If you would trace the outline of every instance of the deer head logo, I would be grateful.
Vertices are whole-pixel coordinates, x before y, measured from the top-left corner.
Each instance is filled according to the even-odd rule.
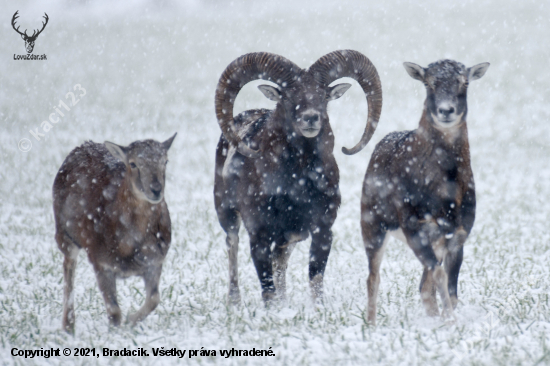
[[[47,14],[45,12],[45,22],[43,22],[43,26],[41,30],[37,31],[38,30],[34,30],[33,34],[30,36],[26,34],[27,30],[23,33],[19,31],[19,25],[16,29],[16,20],[19,16],[18,15],[18,11],[16,11],[12,18],[12,26],[15,31],[20,34],[22,38],[25,42],[25,45],[27,53],[32,53],[36,39],[41,32],[43,31],[47,24],[49,19]]]

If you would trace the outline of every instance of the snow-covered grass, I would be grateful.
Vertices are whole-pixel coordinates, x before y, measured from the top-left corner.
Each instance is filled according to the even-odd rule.
[[[319,365],[379,363],[388,365],[433,364],[468,365],[494,364],[519,365],[550,364],[550,205],[550,142],[549,4],[537,1],[367,1],[202,1],[172,2],[138,1],[110,6],[105,2],[3,2],[0,37],[0,364],[54,363],[169,364],[304,364]],[[343,98],[331,103],[330,116],[336,139],[335,155],[340,168],[343,201],[334,229],[334,241],[325,276],[326,306],[316,308],[310,303],[307,276],[308,241],[298,245],[290,261],[288,276],[289,304],[266,311],[261,301],[259,284],[249,254],[247,233],[241,230],[240,279],[243,307],[234,310],[225,306],[228,281],[224,236],[215,216],[212,199],[214,150],[220,132],[214,114],[214,89],[225,65],[246,52],[269,51],[283,55],[305,68],[330,50],[352,48],[367,55],[379,69],[384,93],[384,105],[378,130],[366,150],[353,157],[344,156],[339,148],[355,144],[364,128],[367,107],[357,83]],[[469,66],[487,61],[492,64],[484,78],[471,84],[469,94],[469,132],[478,203],[476,223],[465,248],[465,258],[459,281],[460,300],[454,325],[425,316],[417,289],[421,273],[420,265],[406,245],[391,241],[383,261],[377,328],[365,324],[367,262],[360,235],[359,202],[362,179],[375,143],[390,131],[416,128],[425,94],[422,85],[408,76],[401,65],[404,60],[425,65],[441,58],[453,58]],[[62,309],[62,256],[55,245],[51,190],[54,177],[66,154],[87,139],[125,144],[144,138],[166,139],[176,131],[178,135],[169,153],[166,199],[172,216],[173,239],[161,280],[161,303],[155,312],[135,328],[108,329],[106,312],[90,265],[82,252],[76,282],[76,337],[71,337],[60,330]],[[25,359],[10,356],[12,349],[106,347],[114,349],[145,347],[152,357],[108,358],[64,357]],[[46,10],[51,22],[37,40],[34,54],[47,54],[48,61],[14,61],[12,54],[24,54],[24,44],[8,22],[18,9],[22,28],[32,28]],[[28,131],[39,128],[77,83],[87,92],[39,142]],[[119,280],[119,301],[125,313],[143,302],[143,286],[138,279]],[[217,357],[185,359],[153,357],[151,347],[216,350]],[[251,107],[272,105],[250,84],[237,101],[237,112]],[[220,357],[219,349],[252,349],[273,349],[276,357]],[[32,149],[24,154],[17,147],[21,138],[32,140]]]

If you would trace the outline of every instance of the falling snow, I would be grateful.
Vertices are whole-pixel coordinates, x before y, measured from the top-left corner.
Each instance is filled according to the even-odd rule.
[[[322,365],[379,363],[389,365],[550,364],[550,205],[550,109],[550,46],[550,5],[535,1],[356,1],[183,1],[78,2],[36,1],[3,4],[0,56],[0,364],[26,361],[11,356],[10,349],[96,347],[144,349],[216,350],[218,357],[187,357],[187,362],[221,364],[287,364]],[[342,146],[353,146],[362,134],[367,116],[367,103],[357,82],[342,98],[329,103],[329,116],[336,140],[334,154],[339,166],[342,203],[333,229],[334,240],[325,275],[325,306],[311,305],[308,280],[309,240],[297,244],[287,270],[287,304],[265,310],[245,231],[240,232],[239,273],[242,308],[227,308],[228,275],[225,236],[217,221],[213,202],[214,152],[220,133],[214,110],[215,87],[222,71],[233,59],[248,52],[267,51],[285,56],[303,68],[335,49],[354,49],[368,56],[380,73],[384,104],[377,131],[364,151],[351,157],[340,153]],[[425,92],[422,84],[410,78],[401,63],[412,62],[424,67],[439,59],[454,59],[468,67],[484,62],[492,63],[485,76],[468,87],[468,130],[477,199],[476,223],[467,242],[459,282],[459,300],[455,324],[425,316],[418,289],[422,270],[411,249],[391,238],[382,265],[376,329],[365,324],[367,260],[360,233],[360,198],[362,181],[375,144],[392,131],[415,130],[421,115]],[[165,261],[160,286],[161,304],[145,321],[133,328],[109,329],[103,301],[86,254],[80,253],[74,295],[77,331],[74,338],[61,331],[63,281],[62,256],[55,243],[51,190],[55,175],[69,151],[88,140],[125,145],[148,137],[162,142],[178,131],[170,151],[165,195],[172,219],[172,244]],[[29,30],[48,12],[49,24],[36,40],[34,54],[47,54],[47,60],[13,60],[14,55],[25,54],[25,43],[8,22],[19,9],[18,25]],[[143,284],[137,277],[119,281],[119,303],[124,314],[135,311],[143,301]],[[266,80],[247,84],[235,102],[235,114],[250,108],[273,108],[273,104],[256,88]],[[101,364],[182,364],[178,358],[99,358]],[[221,357],[219,350],[271,349],[276,357]],[[88,363],[87,359],[70,356],[29,360],[35,364]],[[63,101],[71,110],[44,132],[41,126]],[[76,84],[87,90],[75,106],[67,92],[77,93]],[[29,152],[20,152],[18,142],[25,137],[33,143]],[[43,133],[39,141],[29,132],[37,129]]]

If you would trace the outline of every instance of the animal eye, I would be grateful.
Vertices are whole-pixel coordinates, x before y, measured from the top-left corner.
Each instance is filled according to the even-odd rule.
[[[130,162],[130,165],[132,169],[137,168],[136,164],[134,162]]]

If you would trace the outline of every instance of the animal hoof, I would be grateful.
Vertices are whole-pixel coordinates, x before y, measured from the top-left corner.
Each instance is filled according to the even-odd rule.
[[[448,325],[452,325],[456,324],[457,320],[456,316],[453,314],[448,315],[448,314],[444,316],[442,314],[442,320]]]
[[[458,298],[455,296],[450,296],[451,303],[453,310],[456,309],[458,302]]]
[[[277,297],[276,292],[268,291],[262,293],[262,298],[264,302],[266,308],[269,308],[273,306],[277,301]]]
[[[115,327],[119,327],[121,323],[121,316],[120,312],[116,312],[116,313],[110,315],[109,318],[109,325]]]
[[[427,316],[432,317],[437,317],[441,314],[439,314],[439,310],[437,309],[427,309],[426,312]]]
[[[72,325],[64,325],[63,328],[64,331],[73,336],[74,336],[75,332],[74,324],[70,324]]]
[[[448,323],[452,323],[456,322],[456,317],[452,309],[448,309],[442,311],[441,317],[444,321]]]
[[[324,297],[321,293],[321,295],[313,296],[312,299],[313,304],[317,307],[323,307],[324,305]]]
[[[228,305],[233,306],[240,306],[241,302],[241,298],[240,293],[237,289],[237,291],[230,291],[228,295]]]

